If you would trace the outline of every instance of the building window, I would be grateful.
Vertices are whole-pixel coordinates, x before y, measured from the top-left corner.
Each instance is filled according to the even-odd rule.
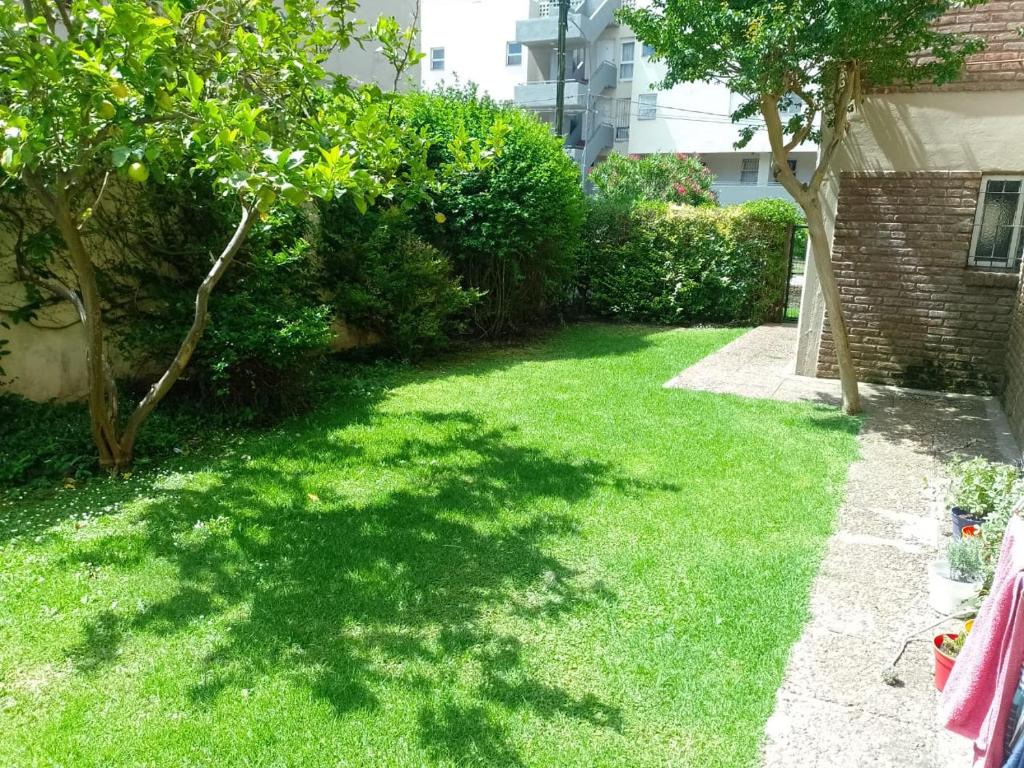
[[[522,63],[522,44],[519,42],[509,41],[506,46],[506,66],[520,66]]]
[[[645,43],[642,46],[642,59],[649,59],[654,56],[655,50],[653,46]]]
[[[630,127],[631,98],[620,98],[616,100],[615,137],[615,141],[625,141],[629,139]]]
[[[619,72],[619,80],[632,80],[634,71],[635,41],[622,42],[621,49]]]
[[[743,158],[741,161],[740,184],[758,184],[759,172],[760,161],[758,157],[752,158]]]
[[[1015,270],[1020,267],[1022,244],[1021,232],[1024,201],[1024,176],[988,176],[983,178],[976,215],[968,265],[982,269],[1005,270]]]
[[[445,68],[445,50],[442,46],[441,48],[434,48],[430,49],[430,69],[433,71],[443,71]]]
[[[798,163],[797,159],[788,159],[787,163],[791,171],[795,174],[797,173]],[[781,184],[778,180],[778,173],[773,169],[773,177],[772,184]]]
[[[648,94],[640,94],[638,97],[639,110],[638,108],[638,120],[654,120],[657,116],[657,93],[650,93]]]

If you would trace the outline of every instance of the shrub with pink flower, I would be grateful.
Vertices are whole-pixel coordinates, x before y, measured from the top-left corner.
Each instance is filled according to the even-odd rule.
[[[711,188],[714,177],[698,156],[682,153],[674,154],[628,155],[612,154],[603,162],[594,168],[589,177],[600,197],[617,200],[630,204],[645,201],[659,201],[682,205],[699,206],[718,205],[717,197]]]

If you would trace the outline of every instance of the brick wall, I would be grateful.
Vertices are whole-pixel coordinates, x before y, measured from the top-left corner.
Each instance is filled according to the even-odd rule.
[[[1024,295],[1020,295],[1014,310],[1010,328],[1005,370],[1005,389],[1003,395],[1004,407],[1019,445],[1024,445]]]
[[[987,43],[984,51],[969,58],[959,81],[938,87],[928,84],[918,84],[913,91],[959,91],[1012,90],[1024,88],[1024,39],[1018,31],[1024,24],[1024,2],[1020,0],[991,0],[983,5],[953,9],[938,20],[934,27],[942,31],[983,39]],[[877,90],[877,92],[898,92],[908,90],[897,86]]]
[[[924,388],[974,392],[1001,391],[1004,379],[1004,361],[1016,299],[1017,275],[966,269],[966,264],[982,174],[969,172],[923,172],[915,173],[846,173],[842,174],[832,255],[850,331],[852,352],[862,381]],[[833,344],[826,324],[818,359],[818,376],[837,376]]]

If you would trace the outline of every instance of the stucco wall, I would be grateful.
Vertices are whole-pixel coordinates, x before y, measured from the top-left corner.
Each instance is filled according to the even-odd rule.
[[[390,90],[394,85],[395,71],[383,56],[377,52],[378,45],[371,41],[364,49],[355,44],[343,51],[332,54],[325,67],[330,71],[343,74],[356,83],[376,83],[386,90]],[[419,0],[363,0],[353,16],[371,26],[382,16],[393,16],[403,26],[422,26],[416,23]],[[408,71],[398,84],[398,90],[407,90],[415,88],[419,84],[421,64]]]
[[[457,80],[463,84],[472,81],[493,98],[500,101],[512,100],[516,84],[527,82],[528,56],[524,45],[521,65],[508,66],[506,59],[506,44],[516,39],[516,20],[529,18],[530,4],[528,0],[421,0],[422,13],[421,28],[421,46],[427,57],[421,62],[421,87],[429,91],[441,83],[453,84]],[[431,70],[429,54],[430,48],[445,48],[445,65],[443,70]]]

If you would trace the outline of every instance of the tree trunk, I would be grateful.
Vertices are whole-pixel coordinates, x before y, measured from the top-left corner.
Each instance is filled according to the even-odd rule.
[[[103,313],[95,270],[65,197],[61,192],[54,197],[54,213],[57,226],[68,250],[77,281],[81,304],[81,318],[86,332],[86,366],[91,432],[101,466],[114,472],[125,461],[119,444],[117,418],[117,390],[106,355]]]
[[[809,239],[811,243],[812,256],[824,298],[827,316],[838,364],[841,386],[843,411],[848,414],[858,414],[861,409],[858,385],[845,319],[842,313],[842,302],[832,262],[830,247],[820,203],[816,199],[809,204],[802,204],[807,219]]]
[[[208,303],[210,295],[232,262],[248,235],[255,219],[253,212],[243,205],[241,218],[231,239],[212,266],[197,291],[193,323],[183,339],[175,356],[166,370],[138,404],[121,429],[118,413],[118,397],[116,385],[106,353],[104,319],[95,268],[66,199],[60,194],[53,196],[53,211],[58,229],[68,249],[78,284],[80,299],[74,302],[86,332],[86,353],[89,409],[92,435],[101,466],[114,474],[121,473],[132,461],[139,428],[183,373],[208,323]]]
[[[768,94],[761,97],[760,106],[765,122],[778,180],[800,206],[806,217],[814,264],[819,277],[837,358],[841,386],[843,411],[848,414],[858,414],[861,408],[856,373],[850,349],[847,328],[842,312],[842,302],[832,264],[830,243],[825,226],[821,202],[821,187],[848,124],[848,107],[856,90],[857,79],[852,75],[847,78],[837,98],[836,121],[831,139],[823,145],[818,163],[809,182],[805,184],[799,181],[788,162],[790,152],[806,138],[813,124],[813,115],[806,117],[805,129],[786,142],[778,107],[781,95]]]

